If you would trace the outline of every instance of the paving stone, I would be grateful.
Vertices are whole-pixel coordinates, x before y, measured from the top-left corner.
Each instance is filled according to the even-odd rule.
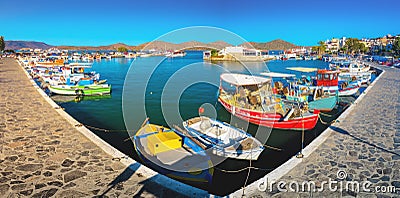
[[[38,198],[47,197],[51,197],[59,190],[56,188],[52,188],[50,189],[41,191],[41,192],[36,193],[32,195],[32,198]]]
[[[7,176],[13,173],[11,172],[7,171],[5,172],[1,172],[2,177],[3,176]]]
[[[400,181],[394,181],[390,183],[392,184],[391,185],[395,186],[396,188],[400,188]]]
[[[71,182],[67,184],[62,188],[66,189],[76,186],[77,184],[73,182]]]
[[[62,164],[63,167],[69,167],[75,162],[69,159],[65,159]]]
[[[11,186],[11,189],[15,191],[17,191],[25,189],[25,187],[28,185],[26,184],[19,184]]]
[[[390,180],[389,176],[383,176],[379,179],[382,181],[389,181]]]
[[[63,183],[59,181],[53,181],[46,183],[50,186],[56,186],[60,187],[63,186]]]
[[[49,177],[53,175],[52,172],[48,171],[44,172],[43,174],[45,177]]]
[[[6,159],[4,160],[12,161],[16,161],[18,158],[18,156],[9,156],[4,158]]]
[[[11,184],[19,184],[24,183],[24,181],[16,180],[14,180],[9,183]]]
[[[35,189],[39,189],[47,186],[47,185],[43,183],[38,183],[40,184],[35,184]]]
[[[5,195],[8,190],[9,190],[10,186],[7,184],[0,184],[0,195]]]
[[[26,164],[18,166],[17,165],[16,169],[22,171],[30,171],[32,172],[37,170],[43,167],[43,165],[41,164]]]
[[[56,195],[59,195],[61,197],[88,197],[88,194],[86,193],[81,192],[74,190],[67,190],[62,192]]]
[[[390,168],[386,168],[384,169],[383,170],[383,174],[388,175],[386,174],[391,174],[392,173],[392,169]]]
[[[64,175],[64,182],[67,183],[76,179],[86,176],[87,174],[88,173],[77,170],[74,170],[74,171],[67,173]]]
[[[32,194],[33,190],[34,189],[30,189],[28,190],[20,191],[19,194],[21,194],[25,196],[28,196]]]
[[[78,166],[82,167],[86,165],[87,164],[89,163],[85,161],[78,161],[77,164]]]

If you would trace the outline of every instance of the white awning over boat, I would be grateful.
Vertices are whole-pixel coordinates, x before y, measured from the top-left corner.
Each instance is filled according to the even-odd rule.
[[[261,74],[261,75],[270,77],[283,78],[295,77],[297,75],[291,74],[282,73],[270,72],[264,72],[259,74]]]
[[[225,73],[220,76],[222,81],[238,86],[255,85],[266,83],[271,81],[269,80],[271,79],[258,76],[254,76],[242,74],[229,73]]]
[[[286,69],[295,71],[304,72],[315,72],[319,69],[318,68],[314,68],[298,67],[287,67]]]

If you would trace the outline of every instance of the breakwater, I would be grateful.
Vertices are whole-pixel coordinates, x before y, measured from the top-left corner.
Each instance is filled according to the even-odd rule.
[[[66,113],[56,104],[30,79],[14,59],[4,59],[0,65],[0,85],[4,88],[0,95],[0,109],[1,113],[0,126],[0,197],[18,197],[22,196],[35,197],[129,197],[137,195],[162,197],[167,195],[176,197],[195,196],[205,196],[207,193],[167,178],[143,166],[120,152],[103,141],[80,124]],[[171,189],[180,189],[179,192]]]

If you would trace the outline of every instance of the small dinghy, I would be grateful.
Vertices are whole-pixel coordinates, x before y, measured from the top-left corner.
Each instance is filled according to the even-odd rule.
[[[226,123],[221,122],[217,120],[202,116],[203,117],[196,117],[188,120],[183,123],[183,125],[188,132],[202,143],[208,147],[208,149],[211,149],[213,154],[223,157],[247,160],[257,160],[259,156],[264,149],[263,145],[256,139],[249,134],[242,130],[234,127]]]
[[[160,173],[169,177],[181,180],[196,182],[202,182],[211,183],[213,172],[213,166],[212,162],[204,149],[189,137],[182,133],[181,132],[150,123],[146,119],[146,121],[133,137],[133,141],[135,148],[141,159],[146,165]]]

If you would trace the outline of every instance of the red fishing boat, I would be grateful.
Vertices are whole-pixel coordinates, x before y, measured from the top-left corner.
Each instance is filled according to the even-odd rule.
[[[225,109],[233,115],[239,118],[254,124],[264,126],[271,128],[291,130],[309,130],[314,128],[318,120],[319,111],[315,109],[312,113],[308,111],[308,104],[290,102],[292,103],[287,103],[276,97],[272,92],[271,79],[258,76],[254,76],[242,74],[225,73],[220,76],[220,87],[218,100]]]

